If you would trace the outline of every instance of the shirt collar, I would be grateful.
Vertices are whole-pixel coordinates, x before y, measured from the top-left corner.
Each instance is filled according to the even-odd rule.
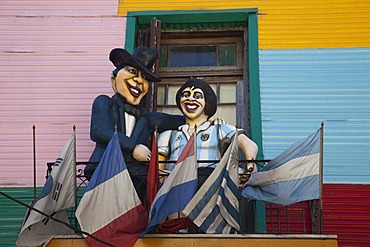
[[[205,130],[208,129],[211,124],[209,121],[207,121],[203,123],[198,127],[197,128],[197,135],[200,132]],[[189,126],[188,124],[184,124],[180,126],[179,126],[178,130],[181,131],[186,134],[187,137],[188,135]]]

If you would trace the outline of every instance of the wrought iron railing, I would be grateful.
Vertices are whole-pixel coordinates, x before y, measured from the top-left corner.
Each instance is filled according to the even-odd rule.
[[[322,234],[322,210],[321,206],[322,204],[321,200],[312,200],[301,202],[288,206],[284,206],[270,203],[264,203],[265,215],[265,230],[258,230],[258,233],[283,234]],[[256,219],[255,215],[256,209],[256,200],[248,200],[245,198],[240,198],[240,202],[241,228],[240,233],[246,234],[257,233],[255,229],[262,229],[256,225]],[[98,164],[95,162],[76,162],[76,178],[77,184],[76,192],[77,196],[76,203],[76,208],[84,192],[84,188],[89,183],[84,173],[84,167],[89,164]],[[131,175],[133,176],[146,186],[146,176],[142,175]],[[48,162],[47,165],[46,178],[48,177],[54,164],[53,162]],[[78,226],[74,213],[75,209],[70,212],[70,221]],[[254,161],[260,168],[270,160],[256,160]],[[239,176],[246,178],[251,175],[247,173],[243,173]],[[162,177],[169,176],[165,172],[159,175]],[[246,160],[239,160],[240,164],[246,163]],[[240,190],[243,190],[243,184],[240,185]],[[212,163],[214,161],[205,161],[208,163]],[[143,202],[145,206],[147,202]],[[260,206],[264,204],[259,204]]]

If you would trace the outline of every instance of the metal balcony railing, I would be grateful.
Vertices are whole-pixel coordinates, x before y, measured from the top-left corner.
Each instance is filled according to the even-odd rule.
[[[277,204],[256,202],[255,200],[248,200],[243,197],[240,200],[240,226],[241,228],[240,233],[245,234],[259,233],[278,234],[322,234],[322,219],[321,200],[313,200],[301,202],[288,206],[282,206]],[[97,164],[92,162],[76,162],[76,179],[77,183],[76,194],[76,208],[83,194],[88,181],[83,173],[85,165],[92,164]],[[135,179],[146,186],[146,175],[130,175]],[[263,215],[265,219],[263,223],[256,216],[256,212],[261,209],[265,211]],[[72,224],[78,225],[74,213],[75,209],[70,212],[70,219]],[[48,162],[47,165],[46,178],[48,177],[54,164],[53,162]],[[261,167],[270,160],[255,160],[254,162]],[[238,174],[242,177],[247,178],[251,175],[243,173],[244,174]],[[246,160],[240,160],[239,163],[242,167],[246,162]],[[219,162],[217,161],[201,161],[206,163]],[[168,174],[160,174],[161,177],[168,176]],[[240,188],[241,192],[244,189],[241,183]],[[261,228],[258,224],[262,224]],[[145,207],[146,202],[143,202]],[[166,161],[167,163],[172,161]]]

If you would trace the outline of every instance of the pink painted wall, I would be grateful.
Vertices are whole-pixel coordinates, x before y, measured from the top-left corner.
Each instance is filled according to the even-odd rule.
[[[93,142],[89,139],[89,131],[91,104],[95,97],[100,94],[112,94],[109,78],[110,73],[113,67],[108,58],[109,51],[115,47],[124,47],[126,18],[117,16],[118,1],[72,1],[44,1],[38,0],[20,1],[0,1],[0,187],[27,186],[33,186],[33,151],[32,126],[36,125],[36,143],[37,177],[38,186],[42,186],[45,181],[46,162],[54,162],[64,144],[72,133],[73,124],[77,129],[77,161],[87,161],[94,146]]]

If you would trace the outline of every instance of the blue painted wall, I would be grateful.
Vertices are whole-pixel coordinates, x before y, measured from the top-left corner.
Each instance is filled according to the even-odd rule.
[[[278,50],[259,50],[260,70],[261,106],[264,156],[267,160],[275,157],[295,142],[300,140],[320,127],[321,122],[324,122],[324,183],[337,183],[370,184],[370,48],[353,48],[349,49],[300,49]]]

